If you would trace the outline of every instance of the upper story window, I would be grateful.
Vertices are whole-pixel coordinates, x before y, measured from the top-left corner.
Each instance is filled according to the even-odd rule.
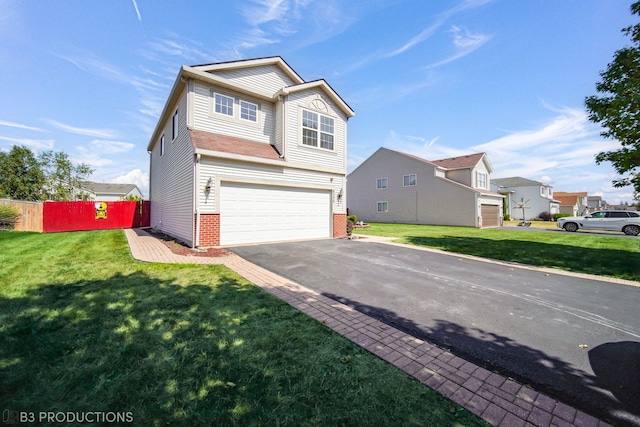
[[[233,112],[234,98],[226,96],[221,94],[215,93],[214,96],[214,111],[217,113],[233,117]]]
[[[487,187],[487,174],[483,172],[477,172],[477,188],[481,188],[486,189]]]
[[[334,146],[334,134],[335,130],[334,119],[308,110],[303,110],[302,115],[302,143],[305,145],[323,148],[329,150],[333,150]]]
[[[163,133],[160,138],[160,156],[162,156],[164,155],[165,145],[165,138]]]
[[[179,118],[178,114],[178,110],[176,110],[172,118],[172,141],[176,139],[178,135],[179,131],[179,122],[178,118]]]
[[[376,188],[379,189],[384,189],[388,188],[388,179],[386,178],[378,178],[376,181]]]
[[[417,183],[416,174],[410,174],[408,175],[404,175],[403,178],[403,186],[405,187],[412,186],[416,186]]]
[[[241,119],[250,121],[257,122],[257,112],[258,108],[257,104],[251,103],[240,99],[240,115]]]

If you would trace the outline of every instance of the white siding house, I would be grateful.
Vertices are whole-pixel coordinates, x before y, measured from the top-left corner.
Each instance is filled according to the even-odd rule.
[[[380,148],[352,172],[348,177],[348,200],[349,214],[358,216],[358,220],[369,222],[405,223],[481,227],[498,226],[502,224],[502,208],[503,196],[490,190],[490,176],[492,168],[485,154],[481,153],[434,161],[430,161],[411,155],[384,148]]]
[[[347,121],[355,113],[324,80],[305,82],[280,56],[221,63],[182,67],[148,146],[150,165],[151,226],[194,246],[219,246],[276,241],[336,237],[346,235],[346,171]]]
[[[506,178],[494,178],[491,183],[494,191],[505,195],[506,212],[513,220],[528,220],[538,218],[541,213],[546,212],[553,214],[560,213],[560,202],[553,197],[553,187],[544,183],[520,177],[508,177]]]

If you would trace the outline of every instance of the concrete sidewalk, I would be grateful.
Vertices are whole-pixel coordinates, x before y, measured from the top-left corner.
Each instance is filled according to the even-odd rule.
[[[341,335],[393,365],[495,426],[609,426],[609,424],[503,376],[482,368],[428,342],[412,336],[282,277],[251,263],[232,253],[221,257],[184,256],[173,254],[170,249],[159,240],[140,229],[126,229],[125,233],[128,240],[132,256],[140,261],[170,263],[223,264],[293,307],[326,325]]]

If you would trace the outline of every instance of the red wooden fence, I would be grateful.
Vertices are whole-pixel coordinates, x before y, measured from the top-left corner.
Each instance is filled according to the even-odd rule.
[[[43,209],[43,229],[44,233],[53,232],[130,228],[150,226],[150,201],[144,201],[140,202],[130,201],[98,202],[88,201],[71,201],[69,202],[45,202]]]

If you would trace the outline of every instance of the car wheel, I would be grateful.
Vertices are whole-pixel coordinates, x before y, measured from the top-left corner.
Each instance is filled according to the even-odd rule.
[[[640,234],[640,226],[632,225],[628,225],[623,230],[626,235],[637,236]]]
[[[578,228],[578,226],[577,224],[572,222],[565,223],[563,228],[567,231],[572,232],[576,232]]]

